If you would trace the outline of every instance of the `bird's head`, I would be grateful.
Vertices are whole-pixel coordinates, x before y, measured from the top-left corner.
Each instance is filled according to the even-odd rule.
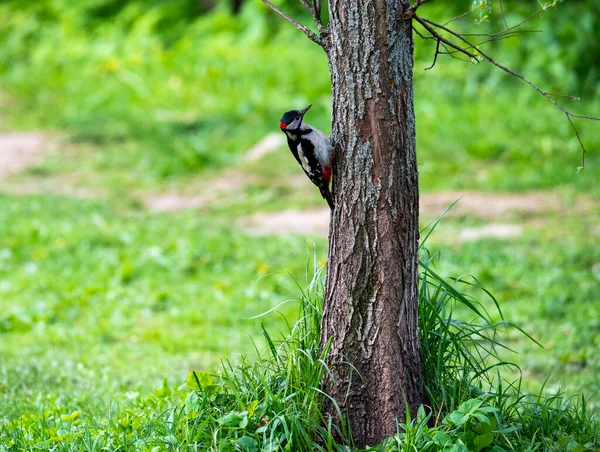
[[[292,110],[285,113],[280,120],[280,129],[283,131],[293,131],[299,129],[302,123],[304,114],[310,109],[312,105],[310,105],[305,108],[301,110]]]

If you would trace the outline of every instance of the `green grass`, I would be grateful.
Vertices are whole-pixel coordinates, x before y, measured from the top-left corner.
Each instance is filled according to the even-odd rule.
[[[34,445],[38,449],[67,450],[98,450],[102,448],[131,448],[146,450],[175,447],[217,451],[238,450],[340,450],[337,444],[346,444],[344,450],[353,450],[351,435],[344,426],[334,426],[320,410],[324,395],[319,389],[320,380],[327,371],[323,352],[319,351],[322,290],[322,278],[315,253],[313,279],[307,289],[301,292],[299,319],[280,336],[273,336],[262,327],[267,349],[252,361],[242,357],[238,365],[225,360],[218,375],[190,370],[185,384],[186,390],[171,388],[165,382],[145,397],[131,391],[123,396],[128,401],[113,404],[107,414],[93,411],[93,403],[83,397],[62,401],[47,396],[37,398],[30,410],[9,421],[0,431],[4,444],[19,451]],[[419,294],[420,335],[426,388],[430,399],[429,406],[420,408],[416,418],[398,426],[398,433],[371,450],[385,451],[432,450],[579,450],[594,450],[600,440],[596,424],[587,411],[584,398],[568,398],[560,393],[547,398],[541,394],[531,396],[522,392],[519,379],[513,381],[500,378],[498,372],[513,365],[500,359],[498,351],[511,324],[503,319],[498,303],[474,282],[464,278],[454,280],[439,278],[434,267],[435,257],[424,252]],[[455,308],[464,308],[479,320],[461,323],[454,315]],[[476,299],[462,292],[462,287],[477,289],[488,301]]]
[[[1,396],[4,416],[23,410],[44,393],[73,394],[102,394],[98,401],[110,401],[114,393],[150,387],[165,378],[175,383],[190,367],[213,370],[222,355],[251,349],[249,338],[261,331],[257,321],[247,320],[294,296],[290,286],[289,273],[301,280],[309,255],[307,242],[300,237],[278,238],[248,236],[219,222],[209,222],[192,213],[166,216],[116,212],[100,204],[55,197],[23,198],[0,196],[0,227],[2,231],[0,267],[1,292],[0,321],[2,368]],[[270,316],[264,320],[271,326],[283,325],[278,317]],[[290,316],[294,309],[285,305],[278,309]]]
[[[241,159],[244,152],[275,127],[282,111],[311,103],[310,123],[329,129],[329,82],[324,54],[294,30],[281,25],[260,6],[249,6],[241,17],[232,18],[223,10],[168,26],[172,12],[165,3],[146,10],[136,3],[109,21],[88,21],[79,9],[65,15],[62,2],[38,2],[20,10],[9,1],[0,5],[0,82],[0,130],[44,129],[62,136],[56,150],[25,171],[0,181],[0,304],[0,449],[97,450],[101,447],[148,450],[195,442],[216,450],[247,436],[260,445],[271,435],[279,441],[333,449],[327,425],[317,426],[319,393],[309,391],[322,371],[315,354],[314,328],[299,323],[291,334],[282,314],[292,326],[300,310],[294,300],[313,277],[306,269],[325,263],[325,238],[253,235],[237,226],[238,218],[251,214],[324,206],[317,190],[296,183],[299,169],[285,148],[249,164]],[[527,450],[524,444],[539,442],[539,450],[583,450],[576,445],[596,441],[579,393],[584,393],[587,410],[597,410],[600,384],[599,338],[600,248],[598,244],[600,159],[600,130],[595,122],[577,122],[587,149],[586,170],[577,174],[581,151],[566,119],[526,86],[492,74],[490,68],[440,60],[433,71],[424,72],[433,50],[418,42],[415,72],[420,192],[452,191],[553,192],[561,201],[560,209],[489,217],[473,214],[447,216],[428,241],[440,275],[472,275],[496,297],[505,318],[524,328],[544,349],[513,329],[502,341],[518,354],[499,349],[499,360],[518,363],[524,376],[521,388],[504,387],[510,398],[478,397],[465,389],[465,380],[438,368],[439,382],[428,382],[444,415],[424,411],[381,449],[407,451],[411,444],[439,449],[444,434],[454,443],[485,434],[471,415],[460,425],[449,420],[464,408],[497,420],[494,443],[510,450]],[[148,196],[174,192],[192,195],[212,190],[212,182],[234,170],[246,183],[221,193],[203,209],[161,214],[149,212],[141,201]],[[190,368],[213,375],[213,383],[230,395],[219,401],[215,391],[203,407],[211,429],[198,420],[198,396],[183,386]],[[522,225],[522,236],[461,242],[457,237],[465,227],[479,227],[492,222]],[[600,115],[593,91],[574,105],[579,113]],[[477,317],[459,303],[451,309],[467,323]],[[497,48],[498,58],[515,59],[513,42]],[[275,359],[263,341],[262,322],[279,352]],[[256,434],[264,414],[280,423]],[[305,306],[316,307],[320,292],[312,286]],[[270,389],[271,404],[252,406]],[[503,320],[497,309],[490,309],[491,324]],[[505,367],[502,375],[513,380],[521,374]],[[38,195],[10,194],[24,186]],[[532,76],[547,75],[537,61]],[[75,199],[68,194],[81,191],[89,198]],[[317,245],[318,264],[313,265],[313,242]],[[461,287],[466,294],[481,299],[470,287]],[[563,397],[544,398],[561,390]],[[273,313],[251,319],[277,306]],[[518,423],[519,430],[502,430]]]

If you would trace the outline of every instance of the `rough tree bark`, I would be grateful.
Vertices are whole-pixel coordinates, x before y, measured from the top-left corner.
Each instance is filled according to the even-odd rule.
[[[529,85],[565,114],[581,146],[583,169],[585,148],[572,118],[600,121],[600,118],[573,113],[555,100],[555,94],[544,90],[523,76],[498,63],[480,48],[482,44],[512,36],[521,25],[547,9],[547,5],[517,25],[509,26],[501,3],[498,5],[506,28],[494,33],[462,33],[437,23],[416,14],[418,8],[429,0],[414,0],[412,8],[407,0],[371,0],[360,2],[349,0],[329,0],[329,23],[327,28],[321,20],[320,0],[299,0],[313,15],[318,34],[292,19],[267,0],[261,0],[327,52],[332,85],[333,109],[332,141],[336,147],[333,190],[336,206],[330,221],[329,257],[322,324],[321,350],[330,345],[327,361],[331,372],[324,382],[325,390],[334,398],[344,417],[350,420],[355,446],[373,445],[396,432],[396,419],[403,421],[407,404],[413,411],[424,399],[418,335],[418,177],[416,157],[412,70],[413,66],[412,19],[425,29],[419,36],[437,42],[432,68],[440,54],[451,52],[461,54],[475,61],[486,61]],[[325,407],[325,412],[336,420],[337,410],[332,402]],[[490,5],[485,1],[485,8],[490,12]]]
[[[325,387],[348,417],[356,446],[373,445],[396,432],[396,419],[404,420],[407,402],[412,411],[424,400],[417,326],[418,297],[418,189],[413,102],[413,44],[411,21],[401,17],[409,5],[408,0],[372,0],[368,2],[356,2],[352,0],[329,0],[330,17],[328,38],[324,44],[328,55],[333,97],[332,138],[336,147],[337,157],[333,191],[336,203],[330,226],[329,258],[322,325],[322,347],[332,338],[328,361],[333,377],[325,382]],[[335,418],[335,408],[330,404],[326,409]]]

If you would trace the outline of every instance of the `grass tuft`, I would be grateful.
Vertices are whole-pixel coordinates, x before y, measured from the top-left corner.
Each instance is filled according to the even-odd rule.
[[[385,451],[450,450],[457,451],[592,450],[600,444],[600,436],[595,418],[587,411],[584,397],[567,397],[560,392],[550,396],[524,394],[521,388],[521,378],[511,381],[503,374],[512,375],[516,365],[501,359],[498,349],[508,349],[502,338],[510,328],[519,328],[504,318],[498,302],[472,277],[442,278],[434,270],[435,255],[431,255],[423,248],[419,294],[420,334],[424,376],[429,405],[420,407],[413,419],[407,409],[406,423],[398,424],[398,433],[370,450]],[[322,306],[322,277],[319,268],[306,291],[300,291],[300,317],[277,341],[263,328],[267,349],[252,364],[244,358],[239,366],[224,361],[221,375],[202,378],[216,378],[219,383],[192,388],[184,409],[195,414],[190,426],[195,447],[213,450],[355,450],[338,443],[353,444],[345,423],[337,428],[321,412],[322,401],[327,395],[319,389],[321,378],[327,370],[324,360],[327,350],[319,353]],[[486,296],[494,310],[490,313],[486,304],[473,295],[475,289]],[[474,318],[467,321],[458,319],[469,314]]]

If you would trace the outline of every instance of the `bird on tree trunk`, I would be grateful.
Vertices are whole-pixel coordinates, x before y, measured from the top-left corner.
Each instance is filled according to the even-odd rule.
[[[334,148],[326,135],[318,129],[303,122],[304,115],[312,107],[310,105],[301,110],[292,110],[285,113],[280,120],[280,129],[286,134],[288,145],[292,153],[308,177],[319,189],[323,197],[328,203],[330,209],[334,210],[334,202],[329,186],[332,174],[332,167],[334,160]]]

